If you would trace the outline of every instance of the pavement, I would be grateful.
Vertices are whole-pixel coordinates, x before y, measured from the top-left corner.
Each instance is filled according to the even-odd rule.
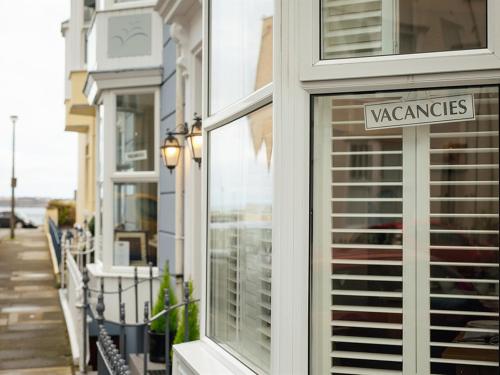
[[[59,302],[56,280],[53,273],[45,234],[41,229],[16,229],[16,240],[10,240],[8,230],[0,229],[0,375],[50,375],[69,375],[73,373],[71,365],[71,352],[63,315]]]

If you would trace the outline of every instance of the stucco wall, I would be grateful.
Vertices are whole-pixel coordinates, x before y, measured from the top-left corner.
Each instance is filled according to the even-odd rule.
[[[170,272],[174,273],[175,259],[175,170],[172,174],[162,165],[160,169],[159,200],[159,216],[158,220],[159,236],[158,265],[162,270],[166,260],[169,260],[170,266]],[[175,72],[176,62],[176,51],[175,44],[170,35],[170,25],[164,25],[163,36],[163,64],[164,68],[163,79],[161,87],[161,122],[160,141],[163,141],[167,128],[175,129],[175,98],[176,76]]]

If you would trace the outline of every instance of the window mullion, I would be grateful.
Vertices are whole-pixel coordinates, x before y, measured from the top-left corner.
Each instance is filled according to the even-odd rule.
[[[415,176],[418,156],[416,152],[416,134],[417,132],[415,127],[403,128],[403,236],[403,349],[403,374],[416,374],[417,360],[415,349],[417,331],[416,304],[416,255],[417,247],[416,223],[415,216],[418,208],[416,199],[417,189]]]
[[[417,369],[416,373],[421,374],[430,374],[430,299],[429,295],[430,285],[430,231],[430,214],[430,173],[429,169],[430,163],[430,126],[417,126],[416,149],[416,166],[415,183],[417,187],[416,192],[416,236],[417,240],[416,247],[416,278],[415,283],[418,287],[416,297],[416,306],[418,310],[416,312],[417,320],[416,349]]]

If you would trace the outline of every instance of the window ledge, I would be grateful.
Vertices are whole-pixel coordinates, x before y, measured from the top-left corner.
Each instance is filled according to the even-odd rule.
[[[178,375],[182,374],[189,375],[254,375],[256,374],[228,353],[206,338],[200,340],[173,346],[174,357],[173,366],[173,375]]]
[[[122,277],[123,278],[134,278],[134,266],[112,266],[109,271],[105,271],[101,263],[91,263],[87,264],[87,268],[91,276],[95,277],[114,278]],[[138,278],[141,279],[149,278],[149,267],[143,266],[137,266],[138,274]],[[160,273],[158,267],[153,267],[153,277],[158,277]]]

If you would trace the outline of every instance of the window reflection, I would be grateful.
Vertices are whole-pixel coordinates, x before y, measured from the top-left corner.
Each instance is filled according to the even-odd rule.
[[[157,214],[157,183],[119,183],[114,185],[114,264],[123,266],[134,265],[146,265],[151,262],[156,265]]]
[[[431,373],[480,375],[498,373],[499,255],[499,234],[498,87],[479,87],[463,89],[322,96],[314,99],[313,200],[314,204],[312,276],[313,290],[311,314],[312,348],[312,373],[384,373],[394,370],[401,371],[404,332],[401,323],[405,314],[429,314],[430,325],[417,323],[416,334],[428,329]],[[452,95],[458,93],[474,94],[476,120],[443,124],[423,125],[417,128],[365,131],[363,104]],[[403,160],[428,169],[430,179],[418,180],[418,173],[403,180]],[[410,291],[414,287],[421,292],[423,287],[428,304],[420,302],[414,311],[403,310],[405,298],[416,298]],[[407,228],[418,230],[415,245],[405,243]],[[403,277],[410,272],[416,272],[416,284],[403,285]],[[429,211],[423,214],[418,211],[417,204],[428,205]],[[417,350],[413,345],[404,350]],[[422,221],[430,226],[422,229]]]
[[[268,373],[270,366],[271,327],[271,304],[272,186],[272,107],[268,105],[238,120],[210,132],[209,157],[209,212],[208,216],[209,276],[209,315],[208,322],[209,336],[220,343],[239,358],[251,365]]]
[[[116,170],[125,172],[138,171],[154,171],[154,94],[142,94],[140,95],[118,95],[116,99],[117,108],[116,117]]]
[[[358,1],[322,0],[322,58],[327,59],[398,54],[406,54],[487,48],[487,0],[470,1],[448,0],[364,0]]]
[[[210,31],[210,113],[214,113],[243,98],[272,81],[273,57],[273,16],[274,12],[272,0],[210,0],[210,7],[211,14]]]

